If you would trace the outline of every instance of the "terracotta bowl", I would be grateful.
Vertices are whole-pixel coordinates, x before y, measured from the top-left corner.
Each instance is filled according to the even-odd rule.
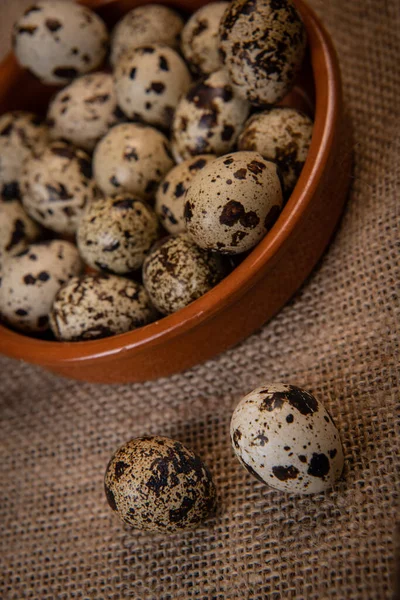
[[[86,381],[112,383],[144,381],[181,371],[210,358],[242,340],[275,315],[305,280],[329,243],[342,211],[350,179],[351,153],[342,108],[340,73],[331,40],[316,16],[302,0],[295,0],[308,32],[309,50],[297,87],[283,102],[314,112],[315,126],[309,154],[297,185],[273,229],[231,274],[207,294],[176,313],[137,330],[101,340],[70,343],[40,340],[0,327],[0,353],[36,364],[62,375]],[[13,109],[24,109],[44,113],[49,99],[56,89],[42,85],[17,65],[11,53],[0,66],[0,113]],[[81,2],[96,10],[110,26],[131,8],[143,2],[132,0],[88,0]],[[203,0],[178,0],[165,2],[188,14],[207,2]]]

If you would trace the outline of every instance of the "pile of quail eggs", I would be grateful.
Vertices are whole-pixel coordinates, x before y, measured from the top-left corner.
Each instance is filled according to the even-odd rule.
[[[13,50],[19,63],[47,85],[63,86],[52,97],[45,118],[21,110],[0,115],[0,312],[2,323],[28,335],[53,335],[57,340],[72,341],[95,339],[129,331],[174,312],[200,297],[224,278],[233,267],[232,255],[242,255],[254,247],[272,228],[295,185],[305,161],[312,134],[312,120],[297,109],[277,106],[293,85],[302,63],[306,44],[305,27],[291,0],[239,0],[206,4],[186,21],[170,7],[154,4],[136,7],[124,16],[110,34],[101,18],[87,7],[62,0],[41,0],[26,10],[13,28]]]

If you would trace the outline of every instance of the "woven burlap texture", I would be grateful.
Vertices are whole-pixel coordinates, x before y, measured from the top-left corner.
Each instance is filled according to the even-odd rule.
[[[397,497],[399,481],[398,345],[399,217],[396,202],[399,180],[400,5],[397,1],[355,0],[313,0],[312,4],[328,27],[340,56],[346,101],[354,127],[355,167],[351,195],[338,232],[326,255],[301,290],[269,324],[236,348],[182,375],[138,385],[104,386],[76,383],[9,359],[0,358],[0,479],[0,598],[4,600],[74,598],[104,600],[132,598],[143,600],[232,599],[381,600],[393,597],[395,584]],[[266,380],[292,382],[315,393],[332,413],[342,437],[346,461],[344,475],[334,490],[305,498],[270,490],[251,477],[234,458],[229,439],[229,416],[240,397]],[[179,439],[199,453],[211,469],[219,494],[219,512],[199,529],[174,535],[147,534],[126,528],[108,508],[103,491],[103,472],[113,451],[126,440],[142,434],[160,434]],[[17,1],[1,0],[1,13],[15,12]]]

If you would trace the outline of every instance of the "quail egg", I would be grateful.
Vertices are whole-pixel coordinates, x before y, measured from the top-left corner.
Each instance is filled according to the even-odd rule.
[[[196,243],[203,248],[229,254],[237,254],[248,250],[257,244],[271,228],[279,215],[282,204],[282,191],[276,165],[255,152],[237,152],[220,157],[207,165],[194,177],[186,193],[184,212],[188,234]]]
[[[77,243],[81,255],[87,264],[94,268],[118,274],[128,274],[138,269],[142,266],[145,257],[153,243],[159,237],[159,226],[157,217],[153,210],[142,199],[125,193],[116,196],[100,199],[90,205],[81,218],[77,232]]]
[[[292,86],[303,60],[306,43],[306,32],[300,16],[291,0],[234,0],[222,18],[220,26],[220,53],[231,80],[238,94],[258,106],[273,104],[282,99]]]
[[[38,239],[41,233],[41,228],[26,213],[18,200],[0,201],[0,274],[3,262],[10,256],[14,256],[24,250],[32,242]]]
[[[108,129],[121,120],[123,114],[118,107],[114,87],[112,75],[100,72],[81,76],[56,94],[49,107],[47,115],[47,122],[50,128],[50,135],[52,139],[62,138],[87,151],[92,151],[99,139],[107,133]]]
[[[31,245],[17,256],[9,258],[4,262],[0,288],[0,315],[7,324],[25,333],[39,333],[47,330],[49,322],[49,312],[58,289],[72,277],[80,273],[83,266],[76,247],[69,242],[58,240]]]
[[[312,137],[313,123],[309,117],[296,109],[287,107],[277,107],[270,110],[253,115],[247,122],[239,138],[238,145],[239,150],[257,151],[266,159],[277,163],[282,177],[285,196],[289,196],[295,186],[305,162]]]
[[[231,150],[237,139],[249,112],[249,104],[237,96],[224,70],[219,70],[191,86],[185,96],[181,98],[176,108],[173,124],[173,136],[172,143],[174,154],[182,160],[198,154],[209,153],[221,155]]]
[[[172,9],[162,5],[156,4],[150,4],[136,7],[130,11],[118,22],[113,31],[112,35],[110,61],[113,66],[115,66],[119,58],[125,51],[137,46],[155,43],[164,44],[173,48],[178,48],[180,40],[180,33],[183,27],[184,23],[181,17]]]
[[[248,471],[263,483],[282,491],[305,494],[318,493],[331,487],[340,476],[343,468],[344,458],[339,433],[331,417],[322,404],[306,391],[292,385],[279,383],[266,385],[255,389],[243,398],[234,411],[231,422],[231,437],[234,450],[238,458]]]
[[[191,181],[197,172],[204,168],[204,166],[216,158],[215,155],[209,155],[205,154],[191,158],[175,166],[166,176],[158,188],[156,195],[156,199],[155,210],[162,224],[167,231],[172,234],[176,234],[185,231],[186,225],[184,214],[185,193]]]
[[[125,278],[107,274],[91,274],[70,279],[58,292],[53,303],[49,318],[52,331],[57,339],[67,341],[79,341],[96,339],[126,332],[148,324],[156,318],[157,314],[150,302],[147,293],[142,285],[136,282]]]
[[[186,92],[191,82],[191,76],[185,63],[176,51],[165,45],[152,44],[138,47],[124,53],[117,62],[114,73],[116,92],[119,105],[128,117],[141,120],[152,125],[169,128],[171,124],[177,102],[181,95]]]
[[[170,236],[158,244],[145,259],[143,266],[143,282],[154,306],[163,314],[170,314],[182,308],[206,293],[227,275],[228,269],[223,257],[199,248],[184,232],[174,237]]]
[[[15,24],[13,31],[13,48],[18,61],[46,84],[64,84],[80,74],[86,73],[100,66],[104,59],[108,48],[108,34],[105,24],[98,15],[88,8],[66,0],[42,0],[29,7]]]
[[[212,2],[200,8],[193,14],[183,28],[181,35],[181,46],[182,52],[188,64],[193,72],[197,75],[209,74],[219,69],[223,66],[218,50],[219,34],[219,26],[222,17],[230,2]]]
[[[180,442],[161,436],[147,436],[133,439],[117,450],[107,466],[105,477],[105,491],[108,503],[123,521],[136,528],[149,531],[172,532],[195,527],[208,517],[216,506],[216,491],[209,470],[200,458]]]
[[[168,140],[163,134],[154,128],[137,123],[124,123],[113,127],[96,146],[93,158],[94,177],[101,190],[107,195],[115,195],[125,191],[140,195],[147,200],[153,199],[159,183],[165,175],[174,165]]]
[[[3,198],[8,199],[20,198],[20,190],[19,181],[23,163],[33,153],[39,152],[45,147],[49,140],[49,134],[47,126],[43,123],[42,119],[36,115],[31,113],[20,111],[16,111],[6,113],[0,116],[0,193]]]
[[[63,141],[55,141],[50,144],[37,156],[31,157],[25,162],[21,177],[21,190],[23,206],[29,215],[44,226],[58,233],[69,235],[74,234],[81,214],[86,205],[98,196],[98,191],[91,177],[91,161],[89,156],[83,151]]]

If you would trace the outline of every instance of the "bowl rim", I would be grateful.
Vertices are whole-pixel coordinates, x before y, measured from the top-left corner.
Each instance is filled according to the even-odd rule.
[[[0,352],[12,357],[21,358],[30,362],[45,364],[76,362],[111,356],[124,352],[140,351],[144,346],[148,349],[158,344],[161,337],[165,341],[183,334],[191,328],[200,326],[203,321],[212,319],[246,292],[261,278],[266,267],[270,268],[277,261],[279,250],[302,219],[321,181],[331,153],[340,106],[341,92],[341,79],[336,53],[328,33],[312,9],[302,0],[294,0],[306,27],[315,89],[315,108],[313,136],[307,158],[296,186],[273,228],[232,272],[216,286],[201,297],[178,311],[138,329],[96,340],[70,342],[42,340],[19,333],[0,325]],[[117,0],[81,0],[82,4],[90,5],[94,10]],[[15,60],[11,52],[2,63],[7,73],[12,72],[11,64]]]

